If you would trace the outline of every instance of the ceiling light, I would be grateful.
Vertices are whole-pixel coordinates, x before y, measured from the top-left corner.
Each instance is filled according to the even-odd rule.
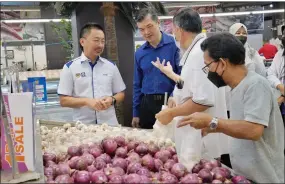
[[[208,17],[217,16],[215,17],[222,16],[227,16],[242,15],[259,14],[276,13],[281,13],[285,11],[284,9],[277,9],[273,10],[269,10],[255,11],[239,12],[228,12],[222,13],[206,14],[200,14],[200,17]],[[163,20],[166,19],[171,19],[174,17],[172,16],[159,16],[159,19]]]
[[[6,23],[41,23],[56,22],[61,22],[63,20],[68,21],[72,21],[69,19],[16,19],[14,20],[1,20],[1,22]]]
[[[270,6],[271,9],[273,6],[273,4],[268,5]]]
[[[40,9],[18,9],[14,8],[8,9],[2,9],[2,7],[0,11],[3,12],[9,12],[13,11],[18,12],[16,11],[27,12],[40,12]]]

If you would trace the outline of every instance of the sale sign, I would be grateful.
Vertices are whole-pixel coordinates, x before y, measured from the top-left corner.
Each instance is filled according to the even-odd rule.
[[[33,103],[33,93],[29,92],[27,93],[5,93],[1,95],[3,99],[8,121],[11,134],[12,138],[13,147],[15,151],[15,155],[18,166],[19,172],[35,171],[35,164],[34,137],[33,114],[32,101]],[[1,153],[2,169],[6,170],[12,168],[12,160],[7,143],[5,131],[2,116],[0,120],[1,126]]]

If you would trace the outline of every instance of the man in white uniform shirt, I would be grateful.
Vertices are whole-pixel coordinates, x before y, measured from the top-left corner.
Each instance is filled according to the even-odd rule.
[[[207,78],[207,76],[201,69],[204,65],[203,52],[201,49],[200,45],[206,38],[205,34],[201,33],[202,29],[202,22],[198,13],[190,9],[192,8],[185,8],[177,13],[173,18],[174,32],[175,37],[180,48],[184,54],[181,59],[180,64],[182,66],[181,77],[173,72],[172,67],[169,62],[164,67],[164,63],[161,64],[159,60],[154,63],[152,63],[170,78],[174,80],[177,84],[174,90],[173,98],[177,106],[163,110],[156,115],[156,118],[163,124],[168,124],[176,117],[189,115],[195,112],[208,112],[215,116],[221,116],[226,118],[227,116],[225,97],[225,89],[223,88],[219,89],[210,82]],[[222,154],[227,153],[227,137],[222,135],[217,134],[213,136],[203,138],[206,153],[213,158],[219,158]],[[174,134],[179,134],[180,130],[176,129]],[[220,143],[225,140],[224,144]]]
[[[248,70],[245,65],[245,49],[240,41],[235,37],[228,33],[221,33],[210,37],[203,42],[201,47],[204,52],[204,61],[206,65],[203,69],[208,75],[209,80],[218,87],[229,85],[231,88],[231,102],[230,109],[231,115],[230,120],[214,116],[206,113],[198,112],[184,118],[178,125],[178,127],[192,126],[197,129],[202,129],[204,133],[222,133],[231,136],[230,143],[230,156],[232,167],[236,174],[243,175],[247,178],[257,183],[284,183],[284,129],[281,116],[277,102],[270,85],[266,79],[253,71]]]
[[[99,123],[97,124],[107,123],[110,125],[117,125],[118,123],[115,112],[114,105],[118,102],[122,102],[124,99],[124,91],[126,87],[116,65],[104,58],[100,57],[103,51],[105,44],[105,37],[103,28],[99,24],[93,23],[88,23],[81,29],[80,36],[80,44],[83,52],[81,56],[65,64],[61,73],[58,89],[58,93],[60,96],[60,104],[64,107],[69,107],[74,109],[74,113],[73,117],[74,121],[80,120],[84,123]]]

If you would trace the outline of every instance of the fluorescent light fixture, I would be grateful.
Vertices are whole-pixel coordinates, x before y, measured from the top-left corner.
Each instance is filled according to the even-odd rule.
[[[243,15],[258,14],[275,13],[280,13],[285,12],[285,9],[277,9],[273,10],[269,10],[255,11],[239,12],[230,12],[222,13],[206,14],[200,14],[200,17],[211,17],[216,16],[216,17],[220,16],[224,16]],[[160,20],[171,19],[174,17],[172,16],[159,16],[159,18]]]
[[[18,9],[14,8],[8,9],[2,9],[2,7],[0,11],[3,12],[19,11],[24,12],[40,12],[40,9]]]
[[[191,7],[198,7],[213,6],[217,6],[220,4],[218,3],[204,4],[200,3],[202,4],[178,4],[174,5],[176,4],[172,5],[171,4],[169,5],[164,5],[165,8],[176,8]]]
[[[1,22],[6,23],[42,23],[55,22],[59,22],[63,20],[68,21],[72,21],[69,19],[15,19],[13,20],[1,20]]]

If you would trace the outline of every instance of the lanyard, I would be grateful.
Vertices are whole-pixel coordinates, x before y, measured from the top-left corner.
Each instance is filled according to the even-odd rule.
[[[189,48],[188,48],[186,52],[189,52],[184,54],[188,54],[187,55],[184,60],[184,58],[183,56],[182,58],[184,61],[182,66],[184,66],[188,58],[191,51],[198,42],[199,41],[203,38],[205,37],[202,35],[198,35],[197,38],[198,36],[201,37],[193,41],[195,42],[191,44]]]

